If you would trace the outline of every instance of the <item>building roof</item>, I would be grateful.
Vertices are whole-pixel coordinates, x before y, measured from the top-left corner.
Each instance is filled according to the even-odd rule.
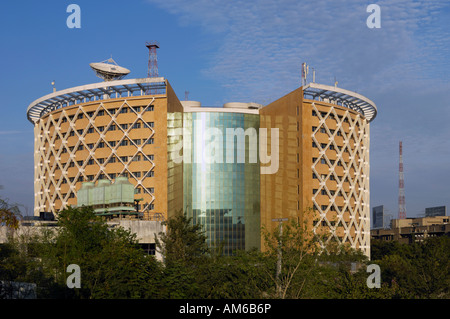
[[[355,92],[332,86],[315,83],[308,83],[303,89],[304,98],[307,99],[318,100],[327,102],[349,108],[359,113],[366,118],[368,122],[373,121],[377,114],[377,108],[374,102],[363,96]]]
[[[148,91],[150,90],[159,94],[165,94],[166,80],[161,76],[156,78],[146,78],[109,81],[84,85],[58,91],[52,93],[44,96],[32,102],[27,109],[27,118],[33,124],[46,114],[54,110],[65,107],[81,103],[105,99],[116,98],[126,96],[137,96],[148,95]]]

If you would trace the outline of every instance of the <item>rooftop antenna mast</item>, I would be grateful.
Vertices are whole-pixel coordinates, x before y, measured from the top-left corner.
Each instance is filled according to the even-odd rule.
[[[148,72],[147,77],[150,78],[155,78],[159,76],[158,73],[158,69],[157,54],[156,49],[160,48],[159,47],[159,43],[156,41],[149,41],[151,42],[146,42],[146,46],[149,50],[148,68]],[[149,94],[154,94],[157,92],[154,90],[147,90],[146,93]]]
[[[302,64],[302,77],[301,75],[302,81],[302,86],[306,86],[308,71],[309,73],[309,67],[305,62],[303,63]]]
[[[399,208],[398,213],[398,219],[405,219],[406,217],[405,195],[404,186],[404,175],[403,168],[402,147],[402,141],[400,141],[399,144],[399,191],[398,204]]]
[[[189,99],[189,91],[186,90],[185,93],[185,101],[188,101]]]

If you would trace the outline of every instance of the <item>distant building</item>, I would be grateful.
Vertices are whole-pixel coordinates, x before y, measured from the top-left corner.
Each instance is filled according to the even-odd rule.
[[[450,228],[449,217],[445,216],[437,216],[433,217],[412,218],[402,219],[393,219],[391,225],[391,229],[375,229],[371,230],[371,239],[379,239],[387,241],[391,241],[393,240],[409,244],[413,242],[417,242],[422,241],[426,238],[431,237],[444,236],[442,235],[450,236]]]
[[[383,228],[384,226],[384,206],[382,205],[374,207],[373,207],[372,211],[373,229]]]
[[[435,207],[430,207],[425,209],[425,215],[426,217],[441,216],[446,216],[446,206],[439,206]]]

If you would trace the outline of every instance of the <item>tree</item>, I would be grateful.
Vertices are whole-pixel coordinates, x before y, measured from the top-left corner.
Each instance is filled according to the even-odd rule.
[[[158,282],[160,273],[158,262],[151,256],[145,255],[142,249],[138,246],[135,235],[122,228],[110,228],[103,219],[95,215],[92,209],[87,207],[75,208],[70,207],[58,214],[58,229],[54,232],[45,229],[40,238],[39,253],[42,260],[42,268],[49,274],[54,274],[55,281],[61,286],[65,285],[68,274],[66,270],[68,265],[75,264],[79,266],[81,271],[81,288],[69,289],[65,288],[63,292],[65,298],[139,298],[152,297],[156,292],[156,285],[149,284]]]
[[[20,210],[17,205],[10,205],[7,201],[0,198],[0,226],[4,223],[8,228],[13,229],[17,229],[19,226]]]
[[[192,225],[192,218],[188,218],[182,214],[178,214],[163,223],[166,227],[166,233],[160,233],[160,240],[155,236],[156,243],[157,247],[163,256],[165,264],[168,265],[173,262],[177,262],[185,264],[190,264],[195,263],[195,260],[206,255],[209,251],[206,241],[206,236],[201,229],[201,225]]]
[[[302,226],[295,220],[292,219],[284,224],[282,228],[276,229],[270,233],[264,226],[262,231],[267,250],[267,257],[271,259],[273,264],[277,263],[277,269],[274,275],[273,269],[267,269],[271,278],[275,284],[276,292],[271,294],[275,297],[283,299],[286,298],[299,298],[308,276],[315,266],[320,249],[317,239],[308,228],[306,223]],[[312,213],[312,210],[304,213]]]

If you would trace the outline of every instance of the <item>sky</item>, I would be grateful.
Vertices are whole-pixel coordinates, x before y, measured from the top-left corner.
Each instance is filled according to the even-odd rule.
[[[450,16],[450,1],[409,0],[383,1],[346,0],[342,1],[264,0],[245,1],[223,0],[158,0],[28,1],[1,1],[0,6],[0,92],[0,198],[19,205],[25,215],[32,215],[34,201],[33,178],[33,125],[27,120],[26,109],[31,102],[52,92],[52,80],[57,90],[100,81],[89,68],[89,63],[103,61],[111,57],[119,64],[131,70],[128,79],[147,77],[148,52],[145,41],[159,41],[158,60],[159,75],[168,79],[179,98],[183,100],[188,90],[190,100],[201,101],[203,106],[220,106],[227,102],[256,102],[265,105],[301,86],[301,64],[305,62],[316,71],[316,82],[333,86],[336,79],[339,87],[362,94],[377,104],[378,115],[371,124],[370,175],[371,207],[384,204],[386,213],[396,219],[398,212],[398,143],[402,140],[407,217],[422,216],[426,207],[450,205]],[[380,28],[369,28],[366,22],[371,13],[366,11],[371,3],[380,7]],[[72,3],[80,6],[80,28],[68,28],[67,19],[72,13],[66,9]]]

